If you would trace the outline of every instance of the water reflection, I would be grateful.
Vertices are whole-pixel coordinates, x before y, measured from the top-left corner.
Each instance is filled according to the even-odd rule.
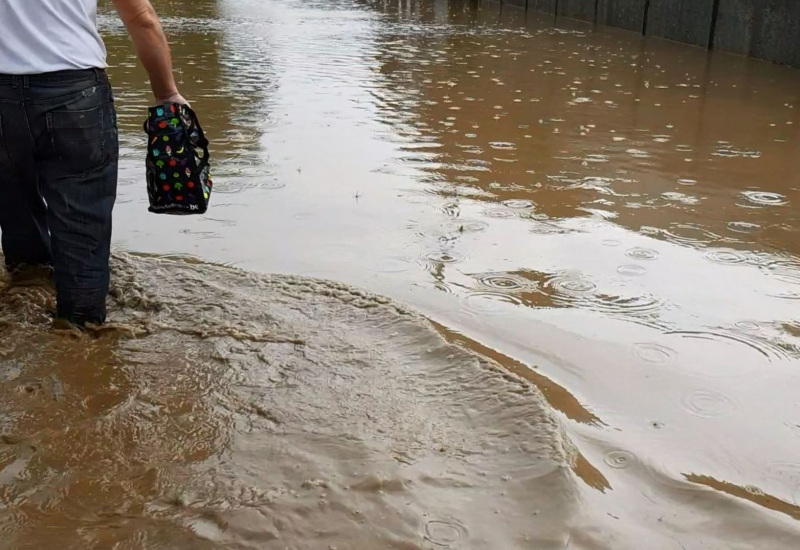
[[[220,23],[229,16],[225,6],[215,1],[194,2],[174,1],[158,6],[158,11],[170,40],[179,89],[201,115],[204,128],[208,134],[215,137],[213,152],[217,179],[220,183],[215,190],[220,193],[234,193],[249,187],[279,186],[275,179],[270,177],[269,162],[259,142],[265,129],[271,124],[269,98],[276,84],[274,77],[268,37],[261,32],[262,23],[254,20],[240,20],[234,25]],[[144,113],[153,100],[146,83],[148,77],[137,61],[126,32],[110,8],[101,16],[100,23],[112,64],[110,72],[117,94],[123,160],[140,161],[146,138],[141,131]],[[134,177],[134,170],[123,161],[123,181]]]
[[[793,72],[726,56],[712,56],[687,48],[679,52],[659,41],[641,42],[621,33],[594,33],[591,27],[567,22],[564,28],[537,28],[541,16],[508,9],[499,15],[485,2],[477,12],[469,3],[451,2],[443,12],[439,3],[412,3],[415,10],[396,12],[400,21],[380,38],[380,82],[375,93],[381,120],[393,128],[392,139],[398,146],[398,172],[411,165],[451,209],[461,200],[489,204],[482,217],[527,221],[533,235],[598,232],[611,224],[683,247],[708,249],[703,258],[722,265],[744,262],[760,270],[761,288],[776,284],[775,270],[797,272],[797,206],[787,198],[797,191],[789,175],[799,168],[791,152],[796,145],[794,95],[780,85],[793,79]],[[580,294],[566,287],[569,306],[594,308],[591,301],[573,299],[578,294],[595,296],[599,310],[628,315],[655,308],[665,299],[650,297],[647,287],[622,281],[612,283],[604,273],[604,288],[583,288],[594,283],[579,283]],[[562,300],[561,273],[542,269],[545,257],[534,263],[518,263],[518,267],[555,278],[553,300]],[[659,251],[636,246],[625,253],[636,261],[658,260]],[[646,266],[620,263],[616,270],[621,275],[646,275]],[[505,243],[506,255],[529,257],[515,244]],[[774,304],[786,319],[793,315],[788,305]],[[448,257],[464,256],[455,239]],[[541,245],[532,235],[524,240],[532,250]],[[769,78],[752,77],[757,72],[769,72]],[[736,104],[737,118],[726,114]],[[501,28],[516,28],[523,32],[503,32]],[[781,130],[773,121],[781,117]],[[458,217],[471,209],[461,208]]]

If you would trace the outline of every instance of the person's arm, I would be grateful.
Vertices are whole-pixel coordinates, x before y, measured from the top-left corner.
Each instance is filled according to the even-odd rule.
[[[157,15],[149,0],[113,0],[120,17],[127,28],[133,42],[136,53],[149,76],[151,85],[157,103],[188,103],[180,94],[177,88],[173,74],[171,56],[168,43]]]

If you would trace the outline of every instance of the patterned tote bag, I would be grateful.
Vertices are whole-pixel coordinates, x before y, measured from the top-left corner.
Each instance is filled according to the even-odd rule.
[[[212,187],[210,172],[208,142],[195,113],[189,106],[178,104],[166,104],[149,108],[149,115],[143,127],[149,139],[146,162],[147,189],[151,212],[165,214],[202,214],[207,211]]]

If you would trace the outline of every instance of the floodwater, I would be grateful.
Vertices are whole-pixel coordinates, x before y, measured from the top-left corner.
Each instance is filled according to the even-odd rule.
[[[47,286],[0,287],[0,548],[466,549],[605,550],[793,549],[800,545],[800,159],[800,71],[536,14],[489,2],[322,0],[176,0],[157,4],[171,38],[182,91],[192,102],[213,142],[216,188],[207,217],[160,217],[146,213],[141,122],[150,96],[122,28],[109,16],[102,17],[117,95],[123,152],[110,328],[90,337],[48,329],[52,292]]]

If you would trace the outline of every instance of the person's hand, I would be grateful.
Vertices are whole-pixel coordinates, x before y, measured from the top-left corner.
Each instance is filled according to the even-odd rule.
[[[166,104],[173,103],[185,105],[190,106],[189,102],[179,93],[176,93],[170,96],[164,97],[156,97],[157,104],[161,105]]]

